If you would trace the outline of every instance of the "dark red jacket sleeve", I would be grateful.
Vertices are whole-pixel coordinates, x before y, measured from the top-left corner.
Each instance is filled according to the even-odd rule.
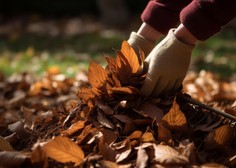
[[[141,16],[143,22],[147,23],[160,32],[166,34],[170,28],[176,27],[179,22],[183,23],[188,30],[199,40],[205,40],[207,39],[216,33],[220,31],[221,27],[226,24],[235,17],[236,13],[236,0],[151,0],[146,7]]]

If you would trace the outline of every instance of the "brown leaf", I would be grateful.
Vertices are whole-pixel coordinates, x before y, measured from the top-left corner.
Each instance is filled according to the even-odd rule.
[[[25,139],[30,136],[30,134],[24,127],[24,122],[22,121],[18,121],[12,124],[8,125],[8,128],[13,132],[17,134],[17,136],[23,139]]]
[[[118,162],[118,163],[126,159],[127,159],[127,158],[131,152],[132,151],[130,141],[129,139],[125,139],[122,143],[120,147],[123,147],[119,149],[116,156],[116,162]]]
[[[160,145],[153,145],[155,150],[155,161],[161,164],[168,165],[183,165],[189,163],[189,162],[188,158],[182,155],[176,150],[175,149],[170,147],[171,146],[162,145],[158,144]]]
[[[87,101],[94,98],[95,96],[95,94],[91,88],[83,87],[79,87],[77,94],[77,96],[83,100],[84,102],[88,102]]]
[[[217,163],[206,163],[202,165],[201,164],[200,168],[227,168],[227,167],[221,164]]]
[[[233,134],[234,136],[235,129],[228,125],[224,125],[210,132],[206,138],[205,139],[205,144],[207,148],[212,148],[230,145],[234,137]]]
[[[98,88],[102,87],[105,83],[107,79],[107,77],[108,75],[106,70],[102,67],[93,61],[91,61],[89,66],[88,75],[88,79],[92,87],[97,88]]]
[[[164,126],[169,129],[169,130],[174,131],[181,133],[186,133],[188,128],[187,125],[186,117],[185,116],[181,110],[180,109],[178,104],[177,104],[174,100],[173,105],[169,112],[164,116],[162,120],[163,126]]]
[[[85,121],[79,121],[71,125],[68,129],[61,132],[62,135],[67,135],[65,136],[71,135],[79,130],[84,128],[85,124]]]
[[[129,137],[130,140],[137,139],[139,139],[142,135],[143,134],[142,131],[137,130],[133,132]]]
[[[14,151],[14,150],[8,141],[4,138],[0,136],[0,151]]]
[[[86,125],[80,134],[77,138],[77,139],[76,143],[79,144],[81,144],[86,137],[88,136],[93,129],[92,126],[92,124],[88,124],[90,125]]]
[[[21,167],[22,164],[26,161],[28,157],[25,153],[14,151],[0,151],[0,166],[7,167]]]
[[[102,168],[116,168],[120,167],[120,165],[119,167],[117,163],[106,160],[102,160],[100,161]]]
[[[155,139],[152,133],[150,132],[146,132],[142,135],[141,140],[143,142],[154,142],[155,140]]]
[[[100,100],[96,100],[95,103],[106,115],[111,115],[115,112],[114,111],[112,108],[105,104]]]
[[[173,143],[172,139],[172,135],[170,131],[171,130],[169,130],[166,128],[161,124],[158,126],[158,141],[167,143],[168,144],[172,144]]]
[[[150,102],[146,101],[142,103],[140,107],[140,111],[145,115],[146,115],[151,118],[156,120],[158,124],[160,123],[164,115],[163,110],[158,107],[154,104]]]
[[[181,149],[182,151],[180,152],[183,156],[187,157],[189,161],[193,164],[196,164],[197,163],[197,159],[196,148],[193,142],[188,142],[188,143],[183,145],[182,143],[181,145]],[[180,151],[180,149],[178,150]]]
[[[117,159],[115,159],[117,152],[109,145],[105,142],[104,143],[104,138],[102,138],[104,137],[100,138],[98,145],[99,153],[103,156],[104,160],[114,161]]]
[[[37,142],[38,143],[34,144],[33,149],[32,147],[31,161],[34,167],[38,167],[47,168],[48,166],[48,162],[46,154],[43,150],[42,148],[42,144],[41,144]]]
[[[111,89],[113,92],[121,94],[140,94],[140,92],[137,88],[130,86],[126,86],[128,87],[115,87]]]
[[[62,163],[73,162],[75,165],[76,166],[80,165],[83,162],[84,158],[84,153],[82,149],[68,138],[66,137],[59,136],[49,141],[43,146],[43,150],[46,154],[49,157],[57,161]]]
[[[118,137],[117,132],[116,134],[113,130],[106,128],[101,128],[101,131],[103,135],[103,138],[104,142],[108,144],[109,145],[113,143],[117,140]]]
[[[105,116],[102,112],[98,112],[97,117],[98,122],[105,127],[112,129],[116,128],[115,127],[108,119],[106,116],[106,114]]]

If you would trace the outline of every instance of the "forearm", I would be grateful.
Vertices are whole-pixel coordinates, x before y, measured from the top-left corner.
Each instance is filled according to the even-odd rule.
[[[160,38],[162,34],[155,29],[151,27],[151,26],[144,22],[139,29],[137,33],[147,39],[151,41],[156,42]]]
[[[193,46],[197,43],[198,39],[182,24],[181,24],[175,29],[174,34],[175,35],[177,39],[186,44],[193,45]]]

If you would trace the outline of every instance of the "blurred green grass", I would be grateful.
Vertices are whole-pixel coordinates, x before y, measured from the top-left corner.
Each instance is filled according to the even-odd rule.
[[[119,49],[122,41],[128,37],[127,32],[122,34],[122,32],[108,32],[105,33],[97,32],[89,34],[70,36],[60,36],[54,37],[31,34],[25,34],[15,38],[10,37],[0,38],[0,71],[7,75],[20,72],[27,72],[34,73],[37,75],[41,75],[49,68],[56,65],[61,71],[63,73],[69,76],[73,76],[82,69],[87,70],[89,62],[92,59],[101,64],[105,64],[104,56],[108,55],[113,56],[115,55],[114,49]],[[218,73],[222,76],[229,76],[236,71],[236,30],[229,28],[227,28],[205,42],[200,42],[195,49],[193,53],[193,59],[192,59],[194,70],[199,71],[203,69]]]

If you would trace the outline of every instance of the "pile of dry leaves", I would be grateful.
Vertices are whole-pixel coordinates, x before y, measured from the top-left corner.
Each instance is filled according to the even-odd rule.
[[[236,167],[236,136],[235,123],[218,115],[200,104],[192,103],[189,95],[231,115],[236,117],[236,100],[235,80],[229,81],[222,81],[214,75],[204,71],[198,74],[188,74],[183,85],[183,91],[175,95],[160,98],[144,97],[139,90],[146,75],[142,70],[144,59],[143,54],[140,50],[140,61],[131,47],[124,41],[115,58],[107,57],[107,66],[104,68],[94,62],[90,63],[88,74],[88,82],[78,81],[73,78],[66,78],[54,69],[50,70],[42,79],[35,79],[27,73],[9,78],[0,77],[0,167],[103,167],[107,168],[128,167]]]

